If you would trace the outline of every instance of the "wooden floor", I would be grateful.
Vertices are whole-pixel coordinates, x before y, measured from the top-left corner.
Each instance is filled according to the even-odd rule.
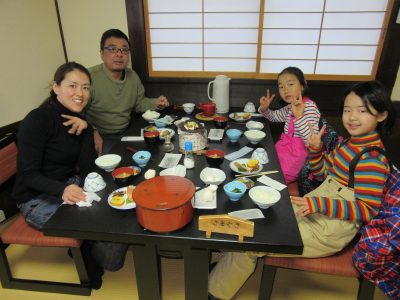
[[[356,299],[358,283],[356,279],[314,274],[287,270],[279,270],[276,279],[272,300],[301,300],[305,299],[332,300],[352,300]],[[13,275],[17,277],[77,282],[78,278],[72,261],[67,255],[66,251],[58,248],[50,249],[35,248],[15,245],[8,248],[7,253],[11,256]],[[103,278],[103,287],[99,290],[94,290],[91,296],[78,296],[24,291],[5,289],[0,289],[0,300],[18,300],[22,299],[37,300],[63,300],[82,299],[105,300],[138,300],[132,254],[128,251],[126,262],[122,270],[114,273],[106,272]],[[183,283],[183,261],[178,259],[163,259],[162,263],[163,271],[163,300],[175,300],[184,299]],[[239,300],[248,300],[257,299],[258,286],[261,274],[261,265],[259,264],[256,271],[234,299]],[[389,300],[378,288],[375,293],[375,300]]]

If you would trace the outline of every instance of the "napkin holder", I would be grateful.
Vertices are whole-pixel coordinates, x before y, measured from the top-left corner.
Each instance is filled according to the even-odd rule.
[[[219,233],[234,235],[237,235],[239,242],[243,242],[244,237],[254,237],[254,222],[231,216],[223,214],[221,215],[207,215],[199,216],[199,231],[206,231],[206,238],[210,238],[212,232]]]

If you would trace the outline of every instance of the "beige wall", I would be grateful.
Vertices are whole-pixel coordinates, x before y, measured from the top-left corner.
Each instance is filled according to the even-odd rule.
[[[395,84],[393,89],[392,94],[391,96],[392,100],[396,101],[400,101],[400,66],[397,73],[397,76]]]
[[[101,62],[99,51],[100,49],[100,39],[103,32],[111,28],[118,28],[128,35],[127,18],[125,4],[125,0],[58,0],[61,19],[68,57],[68,61],[76,61],[88,67],[92,66]]]
[[[0,48],[0,108],[0,127],[20,120],[33,108],[38,106],[47,96],[49,91],[48,87],[56,68],[64,62],[64,58],[54,4],[54,0],[0,0],[0,34],[2,42]]]

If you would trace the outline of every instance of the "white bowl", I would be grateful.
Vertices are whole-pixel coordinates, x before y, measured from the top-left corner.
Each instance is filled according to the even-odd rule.
[[[96,172],[90,172],[86,177],[84,183],[84,190],[87,192],[97,192],[105,188],[106,184],[104,180],[101,175]]]
[[[195,104],[193,103],[184,103],[182,106],[184,110],[187,114],[191,114],[193,111],[195,107]]]
[[[106,171],[106,172],[110,172],[114,170],[117,167],[121,160],[121,156],[114,154],[107,154],[99,157],[95,160],[95,164],[100,168]]]
[[[273,205],[279,201],[281,197],[281,194],[276,190],[270,187],[266,186],[255,186],[249,190],[249,195],[253,202],[262,209],[266,209]]]
[[[200,178],[205,184],[209,184],[218,185],[222,183],[226,178],[226,174],[220,169],[207,167],[203,169],[200,174]]]
[[[248,130],[244,132],[245,137],[249,140],[250,143],[255,144],[259,143],[266,135],[265,131],[257,130],[251,129],[253,130]]]
[[[264,124],[260,122],[256,121],[251,121],[253,120],[246,122],[246,126],[249,130],[253,129],[260,130],[264,128]]]
[[[154,123],[154,120],[159,118],[160,117],[160,113],[159,112],[147,110],[146,112],[142,114],[143,119],[144,119],[150,123]]]

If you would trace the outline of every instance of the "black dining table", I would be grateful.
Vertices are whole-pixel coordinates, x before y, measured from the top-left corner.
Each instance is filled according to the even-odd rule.
[[[203,215],[225,214],[239,210],[257,208],[247,193],[238,201],[231,201],[225,194],[222,186],[235,178],[235,174],[229,167],[230,160],[225,159],[220,167],[226,174],[226,179],[217,189],[217,209],[194,209],[192,221],[182,229],[166,233],[153,232],[142,227],[136,219],[135,209],[127,210],[119,210],[110,206],[107,201],[108,195],[119,188],[113,181],[111,174],[99,169],[94,170],[102,175],[107,184],[105,189],[96,193],[101,197],[101,201],[89,207],[62,205],[42,229],[45,235],[69,237],[88,240],[110,241],[130,244],[133,253],[139,299],[161,300],[161,266],[160,257],[181,257],[184,261],[185,299],[196,300],[207,299],[209,266],[210,256],[213,250],[232,251],[257,251],[275,253],[302,254],[303,245],[287,189],[280,190],[281,200],[271,207],[262,211],[265,218],[254,220],[254,237],[245,237],[243,241],[238,241],[238,236],[219,233],[212,233],[210,238],[206,238],[205,231],[198,231],[198,218]],[[243,135],[237,143],[231,143],[226,136],[220,141],[208,141],[208,149],[221,149],[227,154],[238,150],[245,146],[253,148],[263,147],[267,150],[269,161],[261,171],[276,170],[280,172],[268,176],[284,184],[283,177],[269,127],[275,125],[260,117],[252,117],[252,120],[263,122],[266,136],[258,145],[250,144]],[[120,141],[110,151],[123,157],[119,166],[129,166],[134,165],[129,147],[139,150],[149,150],[152,154],[152,159],[139,176],[135,177],[132,184],[136,185],[145,180],[143,175],[147,169],[155,169],[157,174],[163,169],[158,166],[165,154],[160,149],[161,143],[157,145],[147,145],[144,141],[126,142]],[[195,169],[187,169],[185,177],[192,181],[196,187],[205,187],[199,176],[202,169],[208,166],[204,155],[195,155]],[[141,129],[149,124],[139,115],[124,135],[137,136],[141,134]],[[193,118],[197,111],[187,116],[183,111],[170,108],[161,113],[179,117],[184,116]],[[175,147],[174,153],[180,153],[177,128],[173,125],[169,127],[176,131],[172,141]],[[245,123],[239,123],[229,119],[228,127],[246,131]],[[209,129],[214,127],[213,121],[201,121]],[[250,178],[255,181],[255,185],[263,185],[255,178]],[[251,152],[243,157],[250,158]],[[180,163],[183,164],[183,154]]]

